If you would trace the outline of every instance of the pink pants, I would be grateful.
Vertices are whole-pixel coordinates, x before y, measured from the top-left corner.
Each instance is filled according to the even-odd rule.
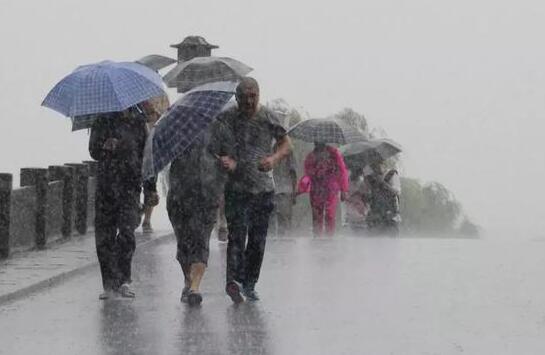
[[[313,231],[315,236],[322,236],[324,229],[324,213],[325,215],[325,227],[327,235],[332,236],[334,235],[336,227],[335,221],[336,217],[336,209],[338,202],[338,198],[337,194],[326,196],[328,197],[316,196],[311,196],[311,202],[313,221]]]

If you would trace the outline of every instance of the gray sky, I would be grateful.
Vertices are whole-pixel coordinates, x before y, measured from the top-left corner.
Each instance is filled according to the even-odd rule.
[[[369,2],[339,0],[334,2],[298,1],[160,1],[96,0],[92,1],[54,0],[49,1],[3,0],[0,16],[0,37],[3,48],[0,58],[0,98],[4,136],[0,141],[1,171],[14,172],[25,166],[41,166],[88,159],[86,132],[71,133],[69,120],[38,105],[51,87],[78,65],[106,59],[131,60],[153,53],[176,56],[169,44],[180,42],[186,35],[199,34],[222,47],[213,54],[232,56],[255,68],[254,76],[260,81],[264,99],[283,97],[293,105],[302,106],[313,116],[327,116],[347,106],[365,114],[372,126],[381,126],[406,148],[405,175],[442,182],[460,199],[469,215],[491,231],[502,227],[538,236],[545,225],[544,192],[545,158],[541,141],[545,108],[545,47],[541,44],[544,31],[545,5],[538,1],[474,0],[470,1],[388,0]]]

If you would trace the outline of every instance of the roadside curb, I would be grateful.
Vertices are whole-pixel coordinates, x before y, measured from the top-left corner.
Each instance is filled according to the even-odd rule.
[[[68,271],[62,272],[56,275],[9,293],[0,296],[0,306],[12,302],[46,288],[54,287],[73,277],[84,273],[93,268],[98,266],[98,260],[96,259],[91,262],[83,264]],[[173,236],[173,232],[161,232],[156,237],[152,237],[152,239],[147,240],[137,243],[136,249],[153,246],[162,242],[168,238]]]

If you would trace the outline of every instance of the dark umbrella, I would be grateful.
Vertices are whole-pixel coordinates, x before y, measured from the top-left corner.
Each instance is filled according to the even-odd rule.
[[[217,57],[211,56],[209,57],[197,57],[179,64],[167,73],[163,78],[168,87],[179,87],[182,92],[186,92],[195,87],[208,83],[222,81],[237,81],[252,71],[252,68],[241,62],[235,59],[227,57]]]
[[[158,71],[161,69],[177,62],[177,60],[167,57],[159,55],[152,54],[139,59],[136,62],[146,66],[156,71]]]
[[[366,137],[359,131],[351,126],[340,120],[332,119],[309,119],[298,123],[287,132],[292,137],[308,142],[333,143],[343,145],[356,142],[366,141]]]
[[[190,146],[193,142],[213,121],[233,95],[237,84],[236,82],[219,82],[201,86],[181,97],[159,120],[151,132],[146,143],[144,154],[143,174],[145,178],[155,176],[186,149]]]
[[[347,165],[352,166],[358,166],[362,167],[378,159],[385,160],[401,152],[403,148],[396,142],[387,138],[379,138],[361,142],[357,142],[340,147],[341,152],[345,158]]]

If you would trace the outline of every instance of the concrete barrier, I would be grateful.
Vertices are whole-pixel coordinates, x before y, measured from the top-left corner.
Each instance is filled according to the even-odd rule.
[[[86,234],[89,226],[94,225],[94,209],[96,176],[96,161],[87,161],[83,163],[72,163],[44,168],[22,168],[20,175],[20,188],[13,189],[13,175],[0,173],[0,258],[5,258],[14,252],[28,250],[36,248],[41,249],[46,248],[48,244],[64,238],[70,238],[75,230],[78,234]]]

